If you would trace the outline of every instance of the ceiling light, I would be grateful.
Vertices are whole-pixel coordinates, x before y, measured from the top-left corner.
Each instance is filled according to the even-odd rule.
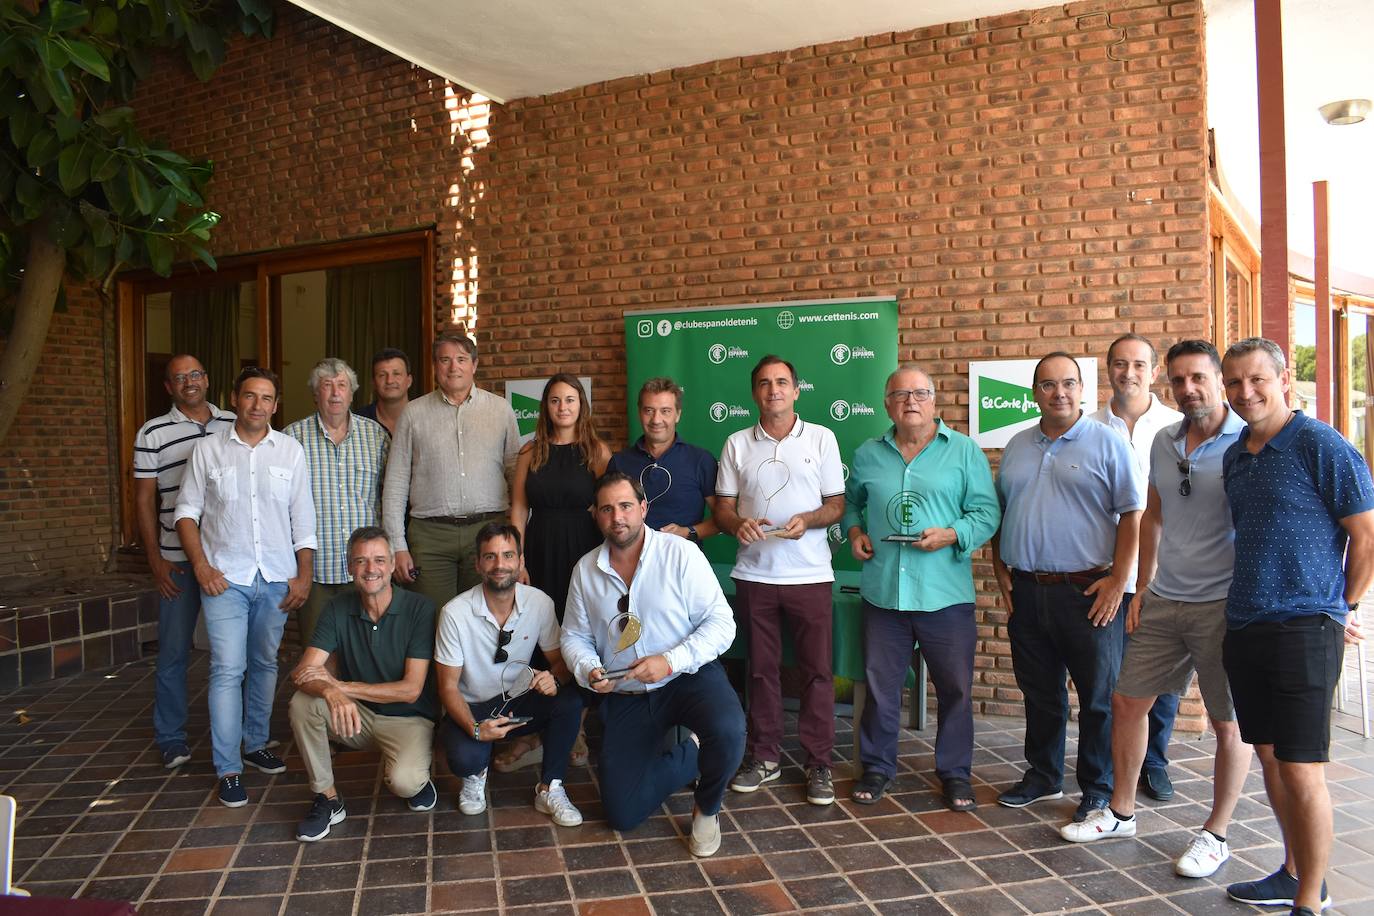
[[[1365,120],[1365,116],[1370,112],[1372,102],[1368,99],[1347,99],[1326,104],[1320,107],[1319,111],[1327,123],[1333,125],[1345,125],[1359,123]]]

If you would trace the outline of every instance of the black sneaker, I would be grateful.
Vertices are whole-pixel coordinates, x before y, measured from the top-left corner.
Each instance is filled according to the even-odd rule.
[[[243,761],[266,774],[279,774],[285,772],[286,768],[284,761],[266,748],[243,755]]]
[[[821,766],[814,766],[807,769],[807,783],[806,798],[811,804],[824,806],[832,804],[835,799],[832,777],[829,768]]]
[[[234,808],[245,806],[247,802],[247,794],[242,784],[240,774],[233,774],[222,777],[219,781],[218,800],[227,807]]]
[[[1108,808],[1109,799],[1091,795],[1084,795],[1073,816],[1073,823],[1083,823],[1092,812]]]
[[[315,795],[310,811],[297,827],[296,838],[303,842],[313,842],[321,839],[330,833],[330,827],[343,821],[346,816],[345,805],[341,795],[331,799],[321,793]]]
[[[998,803],[1003,806],[1013,808],[1022,808],[1039,801],[1061,799],[1063,795],[1062,790],[1042,787],[1033,782],[1027,773],[1016,785],[1000,794],[997,799]]]
[[[165,769],[175,769],[192,759],[189,749],[183,742],[167,746],[161,752],[162,763]]]
[[[1263,878],[1251,881],[1232,884],[1227,887],[1227,896],[1240,902],[1258,906],[1294,906],[1293,899],[1298,889],[1298,879],[1287,872],[1281,865],[1276,872]],[[1332,904],[1325,881],[1322,882],[1320,908],[1324,909]]]
[[[776,780],[780,777],[780,764],[776,762],[770,762],[751,757],[747,757],[742,763],[729,784],[731,790],[742,793],[751,793],[758,790],[764,783]]]
[[[437,800],[437,791],[432,781],[428,781],[421,789],[407,800],[408,807],[411,811],[422,812],[431,810],[435,807]]]

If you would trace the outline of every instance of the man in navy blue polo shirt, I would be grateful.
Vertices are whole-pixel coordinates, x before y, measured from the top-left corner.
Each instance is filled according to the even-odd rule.
[[[1024,747],[1029,768],[1018,783],[998,796],[999,805],[1020,808],[1041,800],[1061,799],[1067,722],[1069,715],[1066,674],[1074,681],[1081,709],[1076,775],[1083,796],[1073,819],[1078,822],[1107,805],[1113,790],[1111,747],[1112,698],[1120,667],[1123,637],[1122,601],[1127,581],[1133,574],[1144,493],[1135,458],[1123,436],[1086,416],[1080,406],[1083,376],[1074,357],[1059,351],[1039,360],[1033,375],[1034,398],[1041,413],[1040,423],[1013,436],[1003,454],[996,486],[1003,505],[1003,524],[993,549],[994,569],[1007,609],[1014,675],[1024,697],[1026,724]]]
[[[675,429],[682,416],[682,388],[669,378],[655,377],[646,381],[639,392],[638,401],[639,416],[644,433],[636,442],[613,456],[607,470],[621,472],[639,481],[649,501],[647,524],[654,529],[686,538],[698,544],[719,531],[714,518],[705,516],[704,507],[709,505],[714,512],[717,462],[711,452],[678,439]]]
[[[1266,790],[1284,839],[1286,860],[1279,870],[1263,879],[1228,886],[1229,897],[1255,905],[1292,905],[1295,916],[1314,914],[1330,903],[1324,882],[1333,835],[1333,819],[1323,764],[1329,759],[1330,707],[1343,660],[1345,642],[1362,639],[1353,612],[1374,579],[1374,484],[1363,458],[1335,429],[1288,407],[1285,358],[1277,344],[1262,338],[1247,338],[1230,346],[1223,361],[1223,377],[1229,403],[1249,426],[1225,455],[1223,474],[1236,534],[1236,564],[1226,606],[1228,627],[1222,654],[1243,739],[1254,746],[1263,767]]]

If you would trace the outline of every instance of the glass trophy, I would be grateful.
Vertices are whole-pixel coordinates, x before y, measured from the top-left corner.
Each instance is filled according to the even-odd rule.
[[[769,516],[772,499],[785,488],[790,481],[790,470],[786,463],[773,456],[761,462],[756,473],[754,503],[762,508],[757,517],[770,520],[768,524],[761,523],[760,527],[766,537],[775,535],[785,529],[784,525],[773,524]]]
[[[906,489],[896,494],[889,502],[886,508],[887,519],[894,532],[881,539],[885,542],[890,542],[912,544],[922,540],[922,532],[926,526],[924,515],[927,500],[920,494]]]

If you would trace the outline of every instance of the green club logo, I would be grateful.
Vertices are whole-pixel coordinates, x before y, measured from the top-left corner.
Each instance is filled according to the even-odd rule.
[[[729,408],[725,403],[717,401],[712,404],[709,409],[710,416],[713,421],[717,423],[723,422],[729,416]]]
[[[830,416],[837,421],[844,421],[850,416],[851,410],[851,406],[847,401],[841,400],[835,400],[830,406]]]
[[[1032,389],[990,377],[979,377],[979,403],[978,432],[983,433],[1017,424],[1040,416],[1040,411],[1034,400]]]
[[[923,497],[916,492],[904,490],[893,496],[886,507],[887,520],[895,531],[903,535],[912,535],[918,530],[921,520],[919,515],[924,503]]]
[[[718,365],[724,362],[727,357],[728,351],[725,345],[717,343],[712,345],[708,349],[708,357],[711,362]]]
[[[779,328],[785,330],[792,328],[795,323],[795,314],[789,310],[781,310],[776,317],[776,321]]]
[[[851,355],[851,350],[848,345],[841,343],[833,346],[830,351],[830,358],[833,363],[837,365],[844,365],[850,361]]]

